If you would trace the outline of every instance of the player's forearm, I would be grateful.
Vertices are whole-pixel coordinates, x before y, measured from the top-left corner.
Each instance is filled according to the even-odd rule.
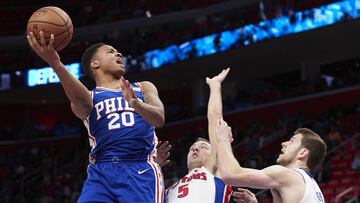
[[[232,149],[230,142],[225,141],[223,140],[219,140],[218,145],[218,166],[220,173],[222,179],[228,184],[233,181],[234,177],[234,174],[241,172],[242,168],[238,163],[233,154]]]
[[[218,119],[222,117],[222,102],[221,89],[221,85],[220,83],[217,83],[209,85],[210,89],[210,95],[209,99],[207,116],[209,124],[208,128],[209,132],[209,138],[213,149],[215,153],[216,153],[218,146],[218,142],[217,140],[215,130],[216,132],[216,123]]]
[[[219,119],[217,118],[222,117],[222,100],[221,89],[221,85],[220,83],[217,83],[209,85],[210,89],[210,94],[208,108],[207,117],[210,118],[214,118]]]
[[[70,74],[70,73],[61,62],[58,62],[58,63],[51,66],[59,78],[62,86],[64,89],[65,93],[71,102],[77,105],[90,105],[91,103],[91,98],[88,90],[80,81]]]
[[[160,107],[155,106],[145,103],[141,101],[138,100],[133,102],[132,101],[131,105],[135,110],[138,113],[150,124],[156,127],[161,127],[164,125],[165,121],[164,109]]]

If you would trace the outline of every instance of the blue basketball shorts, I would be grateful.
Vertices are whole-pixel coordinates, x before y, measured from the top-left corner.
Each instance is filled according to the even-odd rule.
[[[80,196],[77,203],[111,203],[115,202],[122,203],[164,203],[164,182],[160,166],[151,160],[146,161],[138,161],[112,162],[114,161],[89,164],[88,169],[88,176],[85,182]]]

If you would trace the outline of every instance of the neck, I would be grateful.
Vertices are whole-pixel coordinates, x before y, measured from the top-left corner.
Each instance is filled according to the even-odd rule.
[[[307,164],[301,161],[296,161],[291,163],[290,163],[284,167],[286,167],[292,169],[301,168],[306,170],[310,172],[310,171],[307,165],[305,165]]]
[[[114,89],[120,89],[120,78],[117,78],[113,76],[104,76],[96,78],[96,86],[100,87],[104,87]]]
[[[203,166],[197,165],[191,165],[193,166],[188,166],[188,172],[189,172],[196,168],[200,168]]]

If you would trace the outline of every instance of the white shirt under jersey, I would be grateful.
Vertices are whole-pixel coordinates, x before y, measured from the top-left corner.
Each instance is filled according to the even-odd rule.
[[[324,197],[318,185],[312,176],[304,170],[302,169],[293,169],[297,172],[301,174],[305,182],[305,192],[301,201],[299,202],[302,203],[321,203],[325,202]]]
[[[185,176],[179,180],[173,185],[167,189],[166,194],[167,203],[228,203],[232,192],[232,187],[228,186],[220,179],[208,171],[204,166],[200,168],[196,168],[192,170]]]

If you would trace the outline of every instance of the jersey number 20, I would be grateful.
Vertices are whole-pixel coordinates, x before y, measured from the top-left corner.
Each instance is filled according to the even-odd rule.
[[[121,114],[117,113],[112,113],[107,116],[108,119],[111,119],[108,124],[108,129],[110,130],[119,128],[122,126],[129,127],[134,125],[135,121],[134,117],[134,113],[132,112],[122,112]],[[121,116],[121,121],[119,121],[120,119]]]

